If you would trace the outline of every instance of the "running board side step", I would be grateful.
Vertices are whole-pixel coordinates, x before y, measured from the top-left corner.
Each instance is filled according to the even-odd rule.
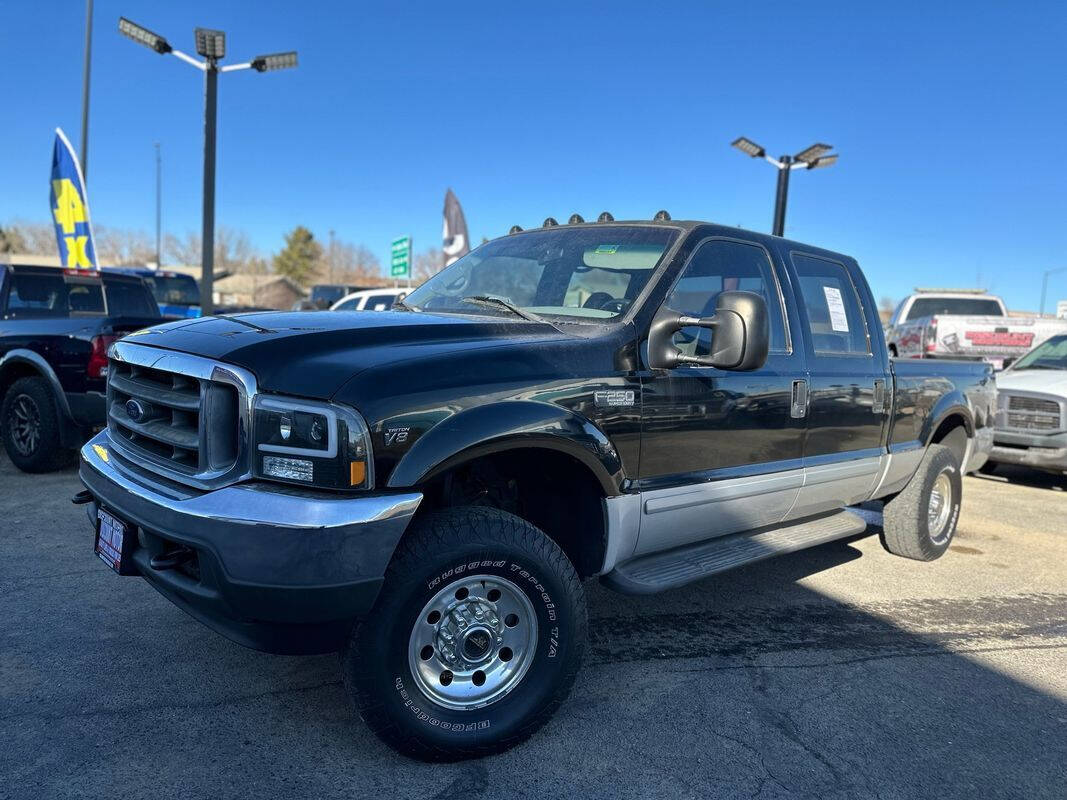
[[[619,565],[600,579],[607,587],[626,594],[649,594],[677,587],[705,577],[768,558],[797,551],[863,532],[867,522],[859,515],[845,509],[828,515],[762,531],[736,533],[662,552],[639,557]]]

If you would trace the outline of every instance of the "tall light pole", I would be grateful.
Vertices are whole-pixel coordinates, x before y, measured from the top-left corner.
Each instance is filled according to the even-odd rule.
[[[784,236],[785,218],[790,172],[795,169],[814,169],[832,165],[838,158],[838,154],[828,154],[832,146],[820,143],[814,144],[793,156],[785,155],[778,159],[770,158],[763,147],[744,137],[740,137],[730,144],[751,157],[764,159],[777,168],[778,174],[772,233],[777,236]]]
[[[118,32],[162,55],[170,54],[203,71],[205,75],[204,142],[202,244],[201,312],[204,317],[213,313],[213,292],[216,146],[217,116],[217,82],[219,73],[248,69],[264,72],[297,66],[297,55],[294,51],[257,56],[247,63],[219,66],[218,61],[225,56],[225,32],[197,27],[194,32],[197,53],[206,60],[201,61],[173,48],[166,39],[120,16]]]
[[[154,142],[156,161],[156,269],[158,270],[162,267],[161,258],[161,151],[159,142]]]
[[[93,14],[93,0],[87,0],[86,9],[85,43],[84,52],[83,79],[81,135],[81,144],[80,157],[83,181],[87,182],[88,125],[89,109],[92,28]]]
[[[1046,269],[1043,274],[1042,285],[1039,309],[1039,314],[1043,315],[1045,311],[1045,306],[1047,290],[1048,280],[1051,275],[1064,272],[1067,272],[1067,267],[1059,267],[1061,268]]]

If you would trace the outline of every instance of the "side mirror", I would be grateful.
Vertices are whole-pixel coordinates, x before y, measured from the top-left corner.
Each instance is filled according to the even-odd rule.
[[[649,333],[648,354],[650,367],[657,369],[669,369],[688,364],[731,370],[746,371],[760,368],[766,361],[769,348],[769,326],[766,302],[760,294],[742,291],[724,291],[717,297],[715,313],[703,318],[685,316],[664,306],[659,311],[653,320]],[[711,355],[700,357],[684,355],[672,342],[675,332],[687,327],[700,327],[714,330]]]

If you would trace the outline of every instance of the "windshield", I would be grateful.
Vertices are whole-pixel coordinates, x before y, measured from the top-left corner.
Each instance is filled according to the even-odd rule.
[[[166,276],[154,275],[143,278],[148,284],[157,303],[167,305],[181,305],[190,306],[199,305],[200,300],[198,285],[194,278],[188,275],[182,275]]]
[[[573,322],[598,323],[614,320],[626,312],[648,282],[660,259],[680,233],[677,229],[647,226],[600,225],[586,228],[562,227],[513,235],[488,242],[443,270],[410,294],[403,303],[410,308],[430,311],[517,316],[502,303],[484,301],[494,297],[533,315],[571,318]]]
[[[1004,316],[1004,312],[999,300],[986,298],[921,297],[915,300],[907,316],[907,320],[912,320],[937,315],[986,316]]]
[[[1060,335],[1049,339],[1016,361],[1012,369],[1016,371],[1028,369],[1042,369],[1067,370],[1067,335]]]

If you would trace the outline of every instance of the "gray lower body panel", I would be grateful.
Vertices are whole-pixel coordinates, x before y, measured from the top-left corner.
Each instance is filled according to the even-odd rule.
[[[676,587],[747,564],[861,533],[867,528],[863,517],[849,511],[838,512],[765,530],[737,533],[633,559],[618,566],[601,579],[606,585],[618,591],[633,594],[653,593]]]

